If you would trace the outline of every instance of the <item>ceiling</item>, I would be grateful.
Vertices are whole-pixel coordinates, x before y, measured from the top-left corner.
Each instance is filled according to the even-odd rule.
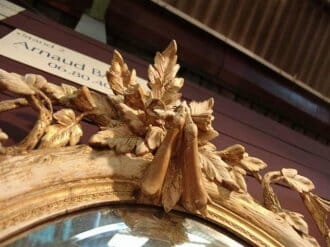
[[[293,83],[297,84],[330,103],[330,21],[329,6],[325,1],[307,0],[212,0],[207,1],[203,0],[164,0],[169,4],[205,25],[206,29],[210,29],[222,35],[244,52],[254,57],[260,62],[266,65],[281,74],[290,79]]]

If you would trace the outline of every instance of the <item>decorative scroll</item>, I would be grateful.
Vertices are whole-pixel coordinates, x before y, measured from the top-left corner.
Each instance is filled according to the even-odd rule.
[[[309,234],[307,225],[301,214],[283,209],[271,185],[280,181],[299,194],[315,221],[330,247],[330,232],[326,221],[330,208],[330,202],[311,192],[314,188],[313,183],[307,178],[300,176],[295,169],[285,169],[261,175],[260,171],[267,166],[265,162],[248,154],[243,146],[237,144],[220,151],[210,142],[219,134],[212,126],[214,100],[210,99],[200,102],[186,102],[182,100],[180,90],[184,83],[183,78],[176,77],[180,67],[177,63],[177,45],[173,40],[164,51],[156,54],[153,65],[150,65],[148,71],[149,82],[146,88],[137,83],[135,70],[129,69],[119,52],[115,51],[106,77],[115,95],[103,95],[90,90],[86,87],[78,88],[63,84],[59,86],[51,83],[39,75],[28,74],[24,76],[0,70],[0,90],[15,94],[18,98],[0,102],[0,112],[12,110],[19,107],[30,106],[38,112],[39,116],[31,132],[18,144],[6,147],[5,142],[8,137],[6,133],[0,129],[0,161],[5,162],[15,156],[34,149],[45,150],[45,156],[53,148],[77,145],[83,133],[79,122],[84,119],[98,126],[101,129],[90,138],[89,144],[93,151],[103,153],[108,150],[118,156],[123,155],[128,159],[141,159],[149,163],[141,179],[136,196],[141,203],[151,201],[156,205],[161,204],[167,212],[178,206],[182,207],[188,212],[206,215],[208,205],[215,203],[225,197],[223,191],[227,191],[243,198],[253,198],[249,195],[245,177],[248,173],[253,176],[262,184],[264,195],[263,209],[275,213],[285,221],[297,232],[297,236],[309,246],[318,246],[317,241]],[[209,187],[218,187],[219,194],[210,196]],[[54,106],[61,109],[54,112]],[[233,205],[239,209],[243,205]],[[248,199],[243,203],[250,203]]]

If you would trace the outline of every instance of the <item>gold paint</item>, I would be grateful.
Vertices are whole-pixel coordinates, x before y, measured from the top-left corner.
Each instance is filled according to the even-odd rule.
[[[103,95],[90,90],[86,87],[77,88],[64,84],[60,86],[50,83],[43,76],[28,74],[23,76],[0,70],[0,89],[17,95],[19,98],[0,102],[0,112],[7,111],[24,106],[31,106],[39,112],[39,117],[34,127],[22,142],[12,146],[3,146],[2,142],[9,137],[0,128],[0,197],[0,243],[6,241],[28,228],[57,216],[87,207],[117,202],[122,202],[150,204],[164,207],[165,211],[175,209],[194,214],[225,227],[256,246],[319,246],[315,239],[309,234],[307,225],[300,214],[282,208],[271,184],[280,181],[284,182],[291,189],[299,193],[330,247],[329,230],[326,220],[330,210],[330,203],[313,193],[314,185],[309,179],[301,176],[293,169],[284,169],[261,175],[259,171],[268,166],[262,160],[248,155],[243,146],[237,144],[220,151],[210,142],[219,134],[212,128],[214,100],[210,99],[202,102],[186,102],[181,100],[180,90],[183,85],[183,79],[176,77],[179,67],[177,63],[177,45],[173,40],[164,51],[156,54],[153,65],[149,66],[148,72],[149,82],[146,88],[137,83],[135,70],[130,70],[117,50],[115,52],[106,77],[115,95]],[[264,203],[258,203],[250,196],[245,180],[245,174],[252,174],[261,184],[264,195]],[[83,133],[79,123],[83,118],[100,127],[99,131],[90,138],[89,145],[77,145]],[[53,107],[56,105],[63,108],[53,114]]]

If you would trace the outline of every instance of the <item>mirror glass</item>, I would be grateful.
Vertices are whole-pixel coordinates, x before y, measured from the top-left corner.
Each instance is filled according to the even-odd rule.
[[[167,247],[171,246],[182,247],[238,247],[247,246],[244,242],[227,232],[217,229],[205,222],[188,217],[186,215],[177,213],[165,213],[162,209],[150,208],[124,207],[118,208],[105,208],[84,212],[70,216],[43,226],[30,232],[8,245],[12,247],[24,247],[28,246],[32,247],[70,246],[95,247]]]

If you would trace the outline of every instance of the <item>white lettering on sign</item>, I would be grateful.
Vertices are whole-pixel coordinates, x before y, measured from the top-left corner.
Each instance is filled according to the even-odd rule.
[[[85,55],[36,36],[16,28],[15,30],[10,33],[1,39],[0,40],[0,54],[6,57],[57,76],[106,94],[113,94],[106,79],[106,72],[110,66],[110,65]],[[145,80],[139,78],[137,81],[143,85],[147,84]]]

